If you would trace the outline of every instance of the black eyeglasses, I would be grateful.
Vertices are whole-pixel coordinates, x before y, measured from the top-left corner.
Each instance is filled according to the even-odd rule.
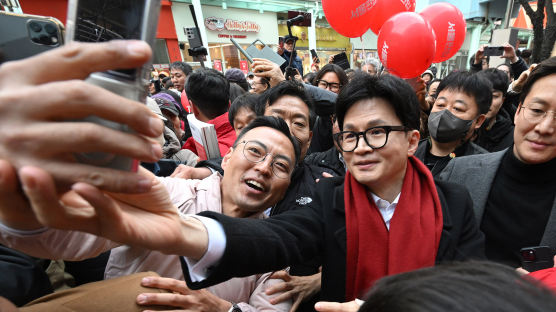
[[[360,132],[350,131],[343,131],[335,134],[334,138],[340,148],[344,152],[352,152],[357,148],[360,136],[363,136],[365,143],[370,147],[374,149],[379,149],[385,146],[388,140],[389,133],[392,131],[409,131],[410,129],[404,126],[378,126],[369,128],[364,131]]]
[[[337,83],[331,83],[324,80],[317,80],[317,86],[325,88],[329,88],[331,91],[335,91],[339,90],[342,86],[341,84]]]
[[[255,163],[259,163],[264,161],[268,155],[271,155],[273,158],[271,165],[272,172],[275,176],[282,179],[286,179],[290,176],[292,166],[286,157],[272,154],[267,152],[267,151],[263,146],[258,143],[254,141],[243,141],[235,145],[244,144],[243,150],[243,154],[246,159],[251,162]]]

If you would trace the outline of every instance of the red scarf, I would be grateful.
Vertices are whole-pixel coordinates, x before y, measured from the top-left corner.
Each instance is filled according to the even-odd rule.
[[[365,186],[356,181],[351,174],[347,172],[344,185],[344,197],[346,220],[347,244],[346,275],[346,302],[359,298],[380,278],[389,275],[413,270],[434,265],[443,226],[442,212],[439,199],[432,175],[426,166],[415,157],[409,157],[400,197],[390,224],[390,230],[387,229],[381,214]]]

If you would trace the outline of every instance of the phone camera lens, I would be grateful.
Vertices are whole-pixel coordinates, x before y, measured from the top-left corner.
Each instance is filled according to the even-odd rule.
[[[47,33],[52,35],[56,34],[57,30],[56,32],[56,27],[55,27],[51,24],[46,24],[45,27],[45,29]]]
[[[48,36],[44,34],[40,36],[39,40],[41,44],[49,45],[52,44],[51,38]]]
[[[31,22],[29,23],[29,27],[30,27],[32,31],[36,32],[40,32],[42,30],[42,26],[39,23],[35,22]]]
[[[528,261],[535,261],[536,259],[535,251],[531,250],[527,250],[522,252],[522,256],[523,260]]]

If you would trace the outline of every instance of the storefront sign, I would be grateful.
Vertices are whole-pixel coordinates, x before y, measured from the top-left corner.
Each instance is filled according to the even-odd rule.
[[[206,17],[205,20],[205,25],[209,30],[216,31],[221,31],[226,30],[230,31],[251,32],[260,32],[260,25],[254,22],[250,21],[239,21],[231,19],[227,19],[214,17]]]
[[[222,61],[220,60],[213,60],[213,68],[218,71],[222,72]]]
[[[246,60],[241,60],[240,63],[240,68],[243,73],[247,75],[248,73],[248,61]]]
[[[245,35],[234,35],[222,34],[218,34],[218,37],[221,38],[236,38],[243,39],[248,37]]]

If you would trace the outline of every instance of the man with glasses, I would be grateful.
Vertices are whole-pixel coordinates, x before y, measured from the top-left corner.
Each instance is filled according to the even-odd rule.
[[[160,250],[165,253],[182,255],[185,278],[191,288],[200,288],[219,283],[234,276],[242,276],[278,269],[319,256],[322,264],[322,281],[321,298],[327,301],[348,302],[347,306],[353,310],[358,309],[354,299],[360,298],[376,280],[384,276],[433,265],[440,261],[464,260],[470,257],[483,257],[483,238],[476,225],[469,196],[465,189],[454,184],[435,182],[426,167],[413,156],[419,140],[419,104],[413,89],[401,79],[388,75],[380,78],[364,75],[352,80],[338,97],[336,114],[341,132],[337,136],[349,171],[345,178],[322,179],[317,185],[317,194],[307,208],[290,211],[265,220],[228,217],[217,213],[205,212],[195,218],[181,219],[160,199],[157,208],[131,196],[97,200],[103,194],[92,186],[79,184],[73,190],[100,211],[115,211],[128,227],[115,226],[112,218],[98,218],[91,222],[71,222],[69,210],[74,208],[69,201],[62,207],[57,201],[36,201],[32,203],[37,213],[49,211],[48,218],[41,219],[45,224],[68,229],[80,229],[134,246]],[[240,176],[239,183],[221,191],[249,203],[253,197],[268,190],[263,180],[252,178],[247,174],[231,174],[226,170],[225,180],[228,176]],[[52,196],[53,185],[38,178],[39,187],[27,188],[29,197]],[[153,188],[141,197],[158,199],[167,197],[165,189]],[[326,311],[329,303],[317,303],[317,310]],[[145,218],[149,220],[149,229],[139,226]],[[134,206],[131,210],[123,209],[124,201]],[[228,154],[238,157],[237,149]],[[262,162],[268,165],[273,160],[267,159]],[[267,177],[272,178],[267,166]]]
[[[252,87],[250,91],[252,93],[262,94],[263,93],[270,88],[270,83],[268,79],[265,77],[255,76],[252,80]]]
[[[509,148],[495,153],[465,157],[451,161],[440,175],[441,179],[455,182],[468,188],[472,197],[476,217],[485,236],[486,256],[491,260],[500,262],[516,267],[521,266],[519,254],[520,248],[540,245],[544,245],[556,248],[556,132],[556,56],[544,61],[532,71],[522,91],[518,108],[514,118],[514,144]]]
[[[147,175],[156,180],[154,188],[164,189],[168,193],[163,197],[146,197],[135,195],[136,199],[153,208],[157,207],[155,201],[160,200],[182,221],[187,219],[186,214],[194,214],[203,211],[211,211],[238,218],[264,218],[263,211],[284,196],[300,153],[298,142],[290,135],[287,124],[282,119],[271,117],[259,117],[243,129],[234,145],[223,158],[222,165],[226,172],[225,176],[216,173],[202,180],[190,180],[171,178],[157,178]],[[74,231],[63,231],[43,228],[37,231],[15,231],[4,226],[16,226],[2,213],[2,244],[23,250],[27,254],[41,256],[48,259],[87,259],[111,249],[110,257],[105,270],[105,278],[110,279],[138,272],[153,271],[164,277],[184,280],[178,257],[161,253],[148,248],[127,246],[96,236]],[[292,305],[290,300],[277,305],[269,303],[270,297],[264,294],[266,288],[280,281],[268,279],[269,273],[234,280],[209,288],[209,293],[189,291],[180,294],[197,301],[195,308],[207,304],[205,311],[228,311],[235,302],[238,308],[251,311],[288,311]],[[191,307],[179,303],[188,301],[175,294],[171,296],[156,294],[158,290],[152,289],[141,304],[171,306],[187,309]],[[41,306],[45,311],[72,296],[85,296],[87,304],[92,300],[114,300],[109,298],[94,298],[95,293],[76,290],[61,296],[47,306]],[[148,231],[147,236],[165,236],[159,231],[148,226],[148,222],[140,226]],[[126,306],[134,306],[136,293],[130,291],[125,294],[131,296]],[[127,284],[134,289],[139,285],[139,280],[134,279]],[[152,277],[153,281],[162,283],[170,280]],[[30,218],[25,221],[30,227],[34,226]],[[100,289],[106,284],[100,283],[95,289]],[[117,295],[121,295],[121,290],[114,289]],[[167,286],[157,288],[173,290]],[[157,283],[152,283],[146,286],[152,287]],[[143,221],[149,218],[145,214]],[[119,306],[122,311],[127,309]],[[175,281],[168,284],[180,283]]]

